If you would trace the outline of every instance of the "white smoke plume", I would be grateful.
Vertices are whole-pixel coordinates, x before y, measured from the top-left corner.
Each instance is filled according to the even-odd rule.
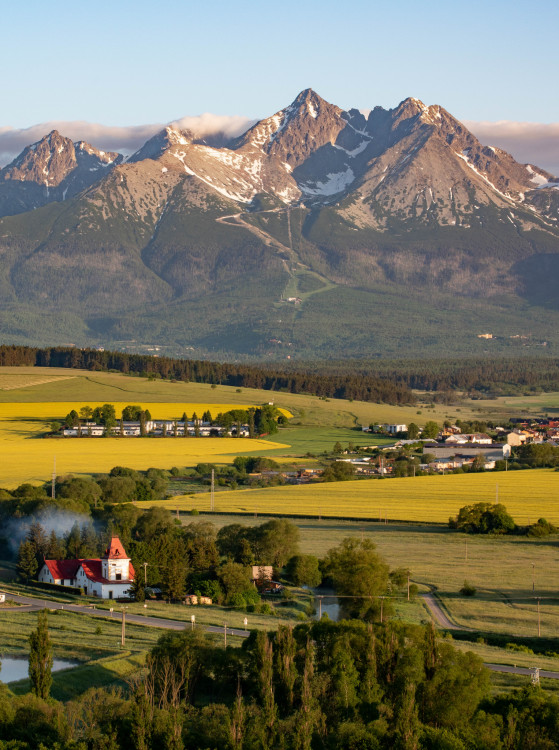
[[[19,549],[20,544],[26,537],[32,524],[36,521],[40,523],[48,537],[54,529],[57,536],[61,537],[70,532],[76,522],[80,527],[92,524],[92,520],[88,515],[60,510],[51,510],[36,515],[17,518],[11,518],[5,522],[2,534],[8,545],[11,556],[15,556]]]
[[[62,135],[75,141],[84,140],[94,147],[107,151],[115,151],[128,155],[140,148],[146,141],[163,128],[166,124],[153,124],[133,126],[110,126],[82,121],[50,121],[22,129],[0,127],[0,166],[4,166],[14,159],[27,146],[36,142],[53,130],[58,130]],[[237,136],[246,131],[255,121],[241,116],[214,115],[206,113],[201,115],[182,118],[169,124],[182,129],[189,129],[200,138],[207,138],[215,145],[219,145],[229,139]]]

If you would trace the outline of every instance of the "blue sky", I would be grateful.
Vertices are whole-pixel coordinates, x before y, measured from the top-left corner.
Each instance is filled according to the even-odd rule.
[[[556,0],[542,0],[538,3],[492,1],[463,3],[397,0],[386,2],[350,0],[345,4],[328,0],[285,0],[280,3],[210,0],[206,2],[125,0],[78,3],[62,0],[3,3],[0,63],[2,71],[0,125],[21,128],[51,120],[84,120],[113,125],[161,122],[204,112],[255,117],[268,115],[290,102],[301,89],[309,87],[341,107],[393,106],[410,94],[429,103],[440,103],[460,119],[480,121],[508,120],[547,123],[559,121],[557,33],[559,5]]]
[[[220,121],[227,133],[240,133],[249,120],[268,116],[290,103],[303,88],[312,87],[325,99],[344,108],[393,107],[409,95],[442,106],[467,125],[483,143],[504,148],[521,161],[534,163],[559,175],[559,98],[555,90],[559,65],[556,34],[559,20],[559,0],[541,0],[533,6],[524,1],[472,0],[468,3],[400,0],[345,0],[284,0],[280,3],[212,0],[162,0],[157,4],[143,0],[100,0],[78,3],[65,0],[3,2],[0,53],[0,166],[55,127],[74,140],[83,138],[98,147],[130,153],[167,122],[209,113],[238,120]]]

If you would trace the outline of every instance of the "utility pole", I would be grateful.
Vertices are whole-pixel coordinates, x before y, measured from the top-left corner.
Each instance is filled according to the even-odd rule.
[[[125,645],[125,610],[123,607],[122,612],[122,617],[121,638],[121,646],[124,647]]]
[[[215,472],[213,468],[211,471],[211,488],[210,493],[211,491],[210,502],[210,508],[212,512],[214,511],[215,489]]]
[[[224,648],[226,648],[227,644],[227,625],[228,624],[224,623]]]
[[[55,493],[56,471],[56,456],[54,456],[53,467],[52,479],[51,492],[51,496],[52,500],[55,500]]]
[[[321,596],[318,597],[319,601],[319,620],[321,620],[322,614],[322,601],[323,597]]]
[[[147,585],[147,569],[148,563],[146,562],[142,563],[142,564],[144,568],[144,584]]]

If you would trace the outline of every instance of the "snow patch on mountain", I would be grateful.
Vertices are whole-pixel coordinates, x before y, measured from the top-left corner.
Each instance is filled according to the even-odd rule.
[[[349,157],[353,158],[363,152],[369,145],[371,143],[370,139],[361,142],[355,149],[349,150],[343,147],[336,144],[332,144],[333,147],[339,150],[344,151]]]
[[[329,173],[325,182],[318,181],[313,185],[308,183],[304,183],[300,185],[302,191],[309,195],[315,195],[330,196],[342,192],[354,181],[355,177],[352,169],[348,167],[344,172]]]
[[[535,171],[532,166],[528,164],[526,167],[527,171],[532,175],[531,182],[535,183],[538,189],[543,189],[548,188],[559,189],[559,182],[552,182],[548,180],[545,176],[540,173]]]
[[[481,172],[469,161],[468,157],[464,155],[464,153],[455,152],[457,156],[465,162],[468,166],[473,171],[480,177],[495,191],[505,199],[510,202],[514,202],[512,198],[508,195],[502,192]],[[465,149],[466,153],[471,149]]]

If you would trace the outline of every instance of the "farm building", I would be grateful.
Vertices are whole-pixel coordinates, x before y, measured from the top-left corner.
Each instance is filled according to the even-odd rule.
[[[40,582],[73,587],[84,590],[87,595],[106,599],[130,597],[129,589],[135,574],[134,569],[118,537],[113,537],[102,558],[98,559],[45,560],[37,578]]]

